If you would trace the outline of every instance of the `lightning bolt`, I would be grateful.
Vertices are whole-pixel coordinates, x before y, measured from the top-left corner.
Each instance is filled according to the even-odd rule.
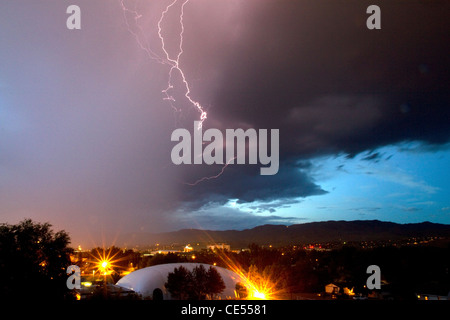
[[[135,9],[130,9],[125,4],[125,0],[120,0],[121,6],[123,11],[125,22],[129,32],[133,35],[141,49],[145,51],[150,59],[154,60],[169,67],[167,88],[161,91],[165,94],[163,100],[169,101],[170,104],[175,111],[181,111],[173,104],[176,100],[170,93],[170,91],[177,88],[173,81],[174,72],[179,74],[184,87],[183,91],[186,99],[200,114],[200,120],[197,128],[201,130],[203,123],[207,117],[207,113],[202,105],[191,97],[191,89],[185,73],[179,63],[183,53],[183,35],[185,30],[183,21],[184,17],[184,9],[189,0],[175,0],[168,5],[162,12],[159,20],[157,24],[158,30],[158,34],[161,44],[161,48],[164,54],[164,58],[160,56],[152,50],[150,44],[145,36],[145,32],[139,23],[139,19],[143,16],[137,10],[135,2]],[[178,51],[170,54],[166,47],[166,41],[162,31],[162,26],[169,11],[176,10],[175,4],[182,2],[180,7],[179,20],[180,29]],[[131,25],[127,15],[131,15],[134,21],[134,29]]]
[[[161,41],[162,45],[162,49],[166,56],[166,60],[172,63],[169,73],[169,77],[168,84],[167,88],[163,91],[166,95],[166,100],[175,101],[172,95],[167,92],[174,87],[172,83],[172,75],[175,70],[181,75],[182,81],[185,87],[185,96],[190,103],[200,112],[200,121],[197,129],[201,129],[203,122],[207,117],[207,113],[203,108],[200,103],[192,99],[190,95],[191,90],[189,84],[183,71],[180,66],[180,59],[183,52],[183,41],[184,25],[183,21],[184,15],[184,9],[185,5],[190,1],[188,0],[184,0],[181,6],[179,18],[179,23],[181,27],[180,35],[179,48],[178,54],[175,59],[171,58],[167,50],[166,50],[164,37],[162,35],[162,29],[161,25],[163,21],[165,16],[168,12],[179,0],[174,0],[171,4],[167,6],[165,10],[162,12],[160,20],[158,22],[158,35]]]
[[[207,117],[207,113],[202,105],[191,97],[191,89],[185,73],[181,67],[180,62],[183,52],[183,44],[184,40],[183,35],[185,31],[184,22],[184,13],[185,7],[190,0],[174,0],[162,11],[157,24],[158,31],[158,35],[161,45],[161,49],[164,54],[161,56],[151,49],[151,46],[139,21],[143,16],[138,11],[136,2],[133,10],[125,5],[125,0],[120,0],[124,18],[128,31],[133,35],[138,45],[147,55],[150,59],[169,67],[167,87],[162,92],[164,95],[163,100],[168,101],[175,112],[182,111],[175,106],[176,99],[170,92],[176,89],[173,78],[176,73],[180,75],[183,86],[184,96],[187,100],[200,114],[200,120],[197,129],[200,130]],[[177,3],[182,3],[179,7],[179,19],[178,21],[180,28],[178,48],[176,52],[169,52],[166,46],[166,40],[163,34],[163,25],[169,11],[176,10]],[[216,179],[223,174],[226,168],[236,157],[234,157],[227,162],[222,168],[220,172],[214,176],[204,177],[192,183],[184,183],[188,185],[194,186],[201,182],[212,179]],[[134,23],[130,23],[130,20],[134,21]]]
[[[168,64],[168,61],[162,58],[152,50],[143,30],[138,21],[143,16],[138,13],[136,6],[138,5],[136,1],[134,10],[127,7],[124,2],[126,0],[119,0],[123,11],[124,20],[128,30],[134,37],[138,45],[142,50],[146,52],[149,58],[158,62],[162,64]],[[131,15],[134,21],[134,25],[137,30],[138,31],[134,31],[129,21],[127,14]]]
[[[227,166],[238,157],[234,157],[230,159],[229,159],[227,163],[224,165],[219,173],[213,176],[205,177],[203,177],[199,179],[193,183],[184,183],[191,186],[194,186],[201,182],[208,180],[215,179],[222,175],[224,172]]]

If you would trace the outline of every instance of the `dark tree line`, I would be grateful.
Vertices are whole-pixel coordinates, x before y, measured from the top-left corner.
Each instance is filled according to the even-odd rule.
[[[66,282],[67,278],[66,269],[71,264],[70,259],[72,249],[68,247],[70,240],[68,234],[64,231],[53,232],[49,223],[37,223],[27,219],[15,225],[5,224],[0,224],[0,299],[6,298],[11,299],[63,299],[71,296],[72,292],[67,289]]]
[[[203,265],[200,265],[195,267],[192,271],[188,271],[185,267],[181,266],[174,269],[174,271],[169,273],[167,283],[164,285],[171,294],[173,298],[183,300],[203,300],[207,298],[214,299],[214,297],[225,289],[225,285],[221,276],[217,270],[213,267],[209,267],[207,271]]]

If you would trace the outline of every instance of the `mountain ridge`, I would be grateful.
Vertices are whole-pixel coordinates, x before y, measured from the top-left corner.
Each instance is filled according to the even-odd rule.
[[[128,247],[139,246],[151,246],[158,243],[162,246],[167,245],[181,245],[197,243],[226,243],[234,247],[245,247],[252,243],[263,245],[271,244],[278,246],[305,243],[341,241],[366,241],[395,240],[412,237],[426,237],[431,236],[450,237],[450,225],[428,222],[398,224],[393,222],[374,220],[354,220],[350,221],[338,220],[329,221],[313,222],[289,225],[276,225],[266,224],[243,230],[214,230],[192,229],[182,229],[175,231],[156,233],[139,232],[125,235],[118,239],[117,244]]]

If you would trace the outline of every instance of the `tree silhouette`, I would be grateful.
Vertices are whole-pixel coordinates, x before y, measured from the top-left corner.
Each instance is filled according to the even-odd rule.
[[[203,300],[207,298],[213,299],[218,294],[222,292],[225,288],[224,282],[219,272],[213,267],[211,265],[207,271],[203,265],[197,266],[190,272],[182,266],[174,269],[174,272],[169,272],[167,283],[164,285],[171,294],[173,298],[183,300],[187,299],[194,300]]]
[[[209,295],[211,299],[214,299],[216,295],[222,292],[225,288],[225,284],[220,274],[215,268],[211,267],[210,267],[207,272],[207,284],[206,286],[207,290],[207,294]]]
[[[67,276],[66,269],[71,264],[70,257],[72,249],[68,247],[70,240],[68,235],[65,231],[53,232],[49,223],[37,223],[27,219],[16,225],[0,224],[0,298],[39,299],[47,299],[64,298],[71,295],[66,285]]]
[[[190,296],[191,299],[196,300],[204,300],[206,297],[208,289],[208,277],[207,272],[204,266],[200,265],[195,267],[191,273],[192,285],[192,290]]]
[[[174,271],[169,273],[167,283],[164,285],[171,294],[173,298],[177,299],[184,300],[188,298],[191,290],[192,278],[191,274],[185,267],[181,266],[179,268],[175,268]]]

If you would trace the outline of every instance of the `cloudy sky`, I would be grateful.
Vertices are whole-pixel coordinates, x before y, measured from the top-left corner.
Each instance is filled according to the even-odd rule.
[[[450,224],[450,181],[449,34],[449,1],[376,1],[381,9],[381,30],[368,30],[366,8],[374,1],[288,0],[189,0],[184,7],[183,53],[179,62],[191,89],[190,96],[208,112],[203,128],[280,129],[280,170],[273,176],[259,176],[260,165],[228,165],[218,178],[190,185],[203,177],[215,177],[223,168],[219,165],[174,165],[171,161],[171,132],[177,128],[193,129],[193,122],[201,116],[185,97],[180,76],[174,72],[171,94],[177,101],[164,100],[169,70],[158,34],[158,22],[163,11],[173,0],[49,1],[1,1],[0,11],[0,222],[15,223],[25,218],[48,222],[69,232],[74,244],[90,245],[102,238],[108,241],[137,232],[156,232],[190,228],[217,229],[242,229],[264,224],[288,224],[330,220],[376,219],[404,223],[428,221]],[[167,50],[176,57],[180,42],[180,12],[183,1],[179,0],[167,12],[160,28]],[[66,8],[75,3],[81,8],[81,30],[68,30]]]

